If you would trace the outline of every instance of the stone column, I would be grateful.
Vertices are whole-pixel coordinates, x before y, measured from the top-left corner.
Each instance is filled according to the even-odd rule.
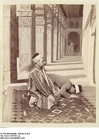
[[[63,47],[62,49],[63,45],[63,37],[62,32],[63,34],[62,25],[61,28],[61,39],[60,52],[60,57],[62,57],[62,51]]]
[[[47,64],[51,63],[51,53],[52,55],[51,51],[52,53],[51,46],[51,32],[52,28],[51,24],[48,24],[47,27]]]
[[[68,41],[68,37],[66,35],[66,44],[65,48],[66,52],[65,52],[67,56],[67,51]]]
[[[58,33],[58,60],[60,57],[60,53],[61,41],[61,32],[60,28],[61,26],[59,22]]]
[[[58,61],[59,57],[59,29],[57,28],[58,29],[57,32],[57,54],[56,58]]]
[[[65,35],[64,31],[65,29],[63,27],[63,45],[62,49],[63,47],[62,54],[64,58],[65,55]]]
[[[44,27],[45,23],[44,16],[44,9],[43,5],[37,5],[35,6],[36,20],[36,52],[40,53],[43,57],[44,55]]]
[[[2,64],[3,62],[3,68],[2,66],[3,70],[3,84],[9,84],[11,80],[10,77],[10,6],[9,5],[5,5],[4,7],[3,5],[3,60]]]
[[[66,54],[67,56],[68,46],[68,37],[66,37],[66,47],[65,45],[66,49]]]
[[[53,60],[55,61],[56,60],[57,52],[57,21],[58,20],[54,19],[54,39],[53,52]]]
[[[47,8],[46,6],[46,11],[47,19],[46,17],[47,23],[47,34],[46,35],[47,41],[46,45],[47,43],[46,47],[47,45],[47,55],[46,53],[47,60],[47,64],[51,63],[52,59],[52,55],[51,57],[52,53],[52,36],[51,38],[52,32],[52,15],[51,10],[47,9]]]
[[[80,54],[82,54],[82,37],[80,37]]]
[[[56,60],[58,60],[58,41],[59,31],[58,27],[59,29],[59,9],[57,5],[56,8],[56,13],[57,25],[57,42],[56,55]]]
[[[19,19],[18,17],[19,35],[19,66],[20,70],[21,70],[31,64],[31,56],[32,58],[31,54],[32,55],[31,53],[32,39],[31,31],[32,33],[32,11],[30,10],[31,11],[27,10],[29,11],[18,11],[18,15]]]
[[[52,13],[51,16],[51,23],[52,27],[51,34],[51,51],[52,49],[51,54],[52,52],[51,57],[51,62],[53,62],[53,58],[54,52],[53,54],[54,42],[54,26],[53,28],[54,24],[54,5],[52,5],[51,12]]]

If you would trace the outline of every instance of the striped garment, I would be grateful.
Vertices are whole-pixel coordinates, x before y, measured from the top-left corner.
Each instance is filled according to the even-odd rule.
[[[39,67],[35,67],[30,73],[29,75],[29,79],[28,88],[30,93],[32,93],[32,97],[33,96],[37,99],[36,102],[37,100],[36,104],[39,108],[43,108],[50,109],[53,105],[57,104],[60,97],[60,93],[58,92],[50,79],[46,74],[44,69],[40,69]],[[51,95],[53,99],[50,99],[50,97]]]

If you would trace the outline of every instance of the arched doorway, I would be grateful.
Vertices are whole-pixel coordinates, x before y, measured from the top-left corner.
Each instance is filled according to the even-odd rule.
[[[71,40],[73,42],[74,46],[74,55],[76,55],[80,53],[80,35],[76,32],[72,32],[68,34],[68,42]]]

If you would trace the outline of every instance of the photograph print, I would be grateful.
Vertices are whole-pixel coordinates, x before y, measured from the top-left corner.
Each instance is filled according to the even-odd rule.
[[[97,66],[96,64],[97,60],[97,56],[96,31],[97,33],[96,24],[96,4],[11,4],[7,5],[2,5],[2,9],[3,11],[2,15],[3,19],[2,23],[3,37],[3,42],[2,46],[3,54],[2,69],[3,73],[2,78],[2,123],[31,124],[66,124],[96,124],[96,108],[97,110],[96,101],[97,73]]]

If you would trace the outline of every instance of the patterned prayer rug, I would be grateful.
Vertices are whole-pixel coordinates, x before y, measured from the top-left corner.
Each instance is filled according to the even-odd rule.
[[[40,109],[35,106],[31,108],[30,108],[28,104],[29,100],[27,94],[27,90],[14,90],[13,95],[11,110],[12,111],[11,116],[10,122],[14,122],[25,123],[23,122],[30,123],[96,123],[96,108],[81,94],[79,94],[78,98],[70,98],[68,99],[61,97],[57,106],[53,106],[50,110],[44,109]]]

